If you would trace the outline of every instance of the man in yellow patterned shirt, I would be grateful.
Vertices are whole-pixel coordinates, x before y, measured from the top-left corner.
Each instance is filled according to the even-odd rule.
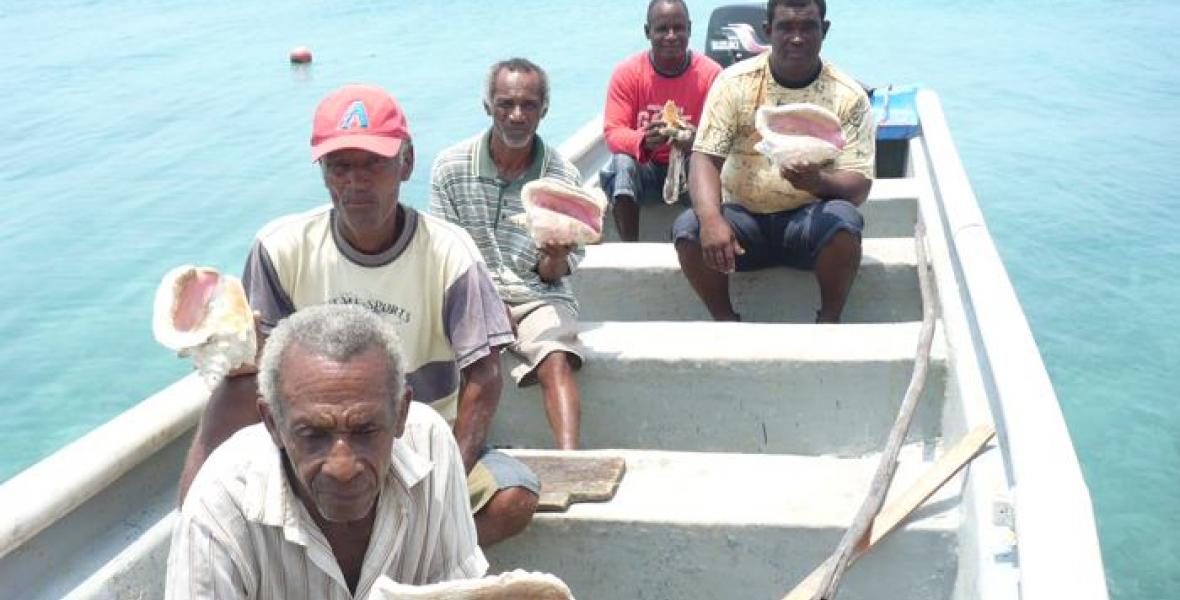
[[[820,58],[820,49],[829,27],[824,0],[770,0],[764,29],[771,42],[771,51],[729,67],[718,77],[707,98],[691,159],[689,188],[694,207],[677,218],[672,233],[683,272],[715,320],[739,320],[728,294],[729,273],[782,265],[815,271],[821,302],[816,322],[838,322],[860,262],[863,219],[857,207],[866,201],[873,177],[875,128],[867,95],[854,79]],[[781,170],[753,148],[761,138],[754,127],[754,114],[759,106],[807,102],[827,108],[839,117],[846,144],[833,164],[797,164]]]

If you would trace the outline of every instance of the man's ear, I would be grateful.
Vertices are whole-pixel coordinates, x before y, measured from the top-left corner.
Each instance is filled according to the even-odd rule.
[[[285,445],[282,440],[278,421],[279,417],[272,412],[270,407],[260,395],[256,401],[256,406],[261,419],[269,434],[276,448],[283,449]]]
[[[399,404],[400,409],[394,425],[394,437],[398,438],[402,437],[410,408],[410,404],[413,400],[413,390],[411,386],[407,384],[400,403]]]
[[[830,28],[831,22],[825,19],[822,25],[822,38],[826,39],[826,35],[828,34]]]
[[[492,107],[486,99],[481,102],[488,117],[494,116],[493,115]]]
[[[771,21],[763,21],[762,26],[763,28],[764,36],[767,40],[771,40]]]
[[[414,166],[414,148],[412,144],[407,144],[406,148],[402,151],[402,159],[401,181],[405,182],[409,180],[412,174]]]
[[[645,23],[643,27],[644,33],[644,37],[650,39],[650,27],[649,25]]]

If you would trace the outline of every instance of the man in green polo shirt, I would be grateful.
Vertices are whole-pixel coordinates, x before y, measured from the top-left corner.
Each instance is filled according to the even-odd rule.
[[[489,69],[484,106],[493,123],[487,131],[444,150],[436,160],[432,171],[431,212],[467,229],[481,252],[516,330],[518,340],[508,348],[523,363],[511,372],[520,386],[540,381],[547,415],[559,449],[574,449],[579,446],[580,395],[573,373],[583,362],[573,345],[576,334],[577,304],[566,279],[584,255],[584,249],[568,246],[536,247],[526,228],[510,218],[524,211],[520,190],[525,183],[542,177],[555,179],[576,186],[581,184],[578,170],[535,134],[540,121],[547,112],[549,96],[548,77],[542,69],[526,59],[516,58],[496,63]]]

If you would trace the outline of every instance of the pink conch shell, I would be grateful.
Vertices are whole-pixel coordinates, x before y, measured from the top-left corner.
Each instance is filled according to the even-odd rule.
[[[555,575],[515,570],[508,572],[476,579],[459,580],[420,586],[401,584],[383,576],[375,584],[367,598],[373,600],[574,600],[569,588]]]
[[[158,342],[184,356],[191,357],[204,380],[212,389],[229,371],[254,361],[257,345],[253,316],[241,283],[236,277],[220,274],[216,269],[184,265],[171,270],[166,274],[157,290],[154,303],[153,332]]]
[[[829,110],[813,104],[789,104],[778,106],[762,106],[755,113],[755,127],[763,139],[754,148],[769,157],[779,166],[787,166],[795,164],[823,164],[835,159],[845,144],[839,118]]]
[[[552,243],[564,245],[573,244],[591,244],[601,240],[604,212],[607,202],[601,195],[551,179],[542,178],[525,184],[522,190],[522,201],[526,210],[527,227],[535,243],[540,246]]]

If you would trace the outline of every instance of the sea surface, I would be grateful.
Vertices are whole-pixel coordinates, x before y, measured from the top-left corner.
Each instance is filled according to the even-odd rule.
[[[552,105],[540,132],[557,143],[600,110],[612,65],[642,45],[643,2],[476,1],[360,2],[70,0],[0,1],[0,417],[0,479],[5,479],[185,374],[189,368],[154,343],[150,331],[151,297],[162,273],[186,261],[239,272],[254,231],[274,216],[315,206],[327,198],[307,151],[312,109],[326,92],[346,82],[373,81],[393,91],[407,108],[418,154],[418,169],[402,193],[411,205],[424,206],[430,162],[440,149],[487,126],[481,102],[484,71],[492,61],[517,54],[533,58],[552,74]],[[1180,170],[1176,162],[1180,125],[1180,4],[1162,0],[957,0],[833,0],[824,56],[871,84],[919,82],[937,89],[990,228],[1032,325],[1054,382],[1093,497],[1111,596],[1120,599],[1180,598],[1180,300]],[[690,2],[697,22],[693,46],[699,49],[710,9],[722,2]],[[316,52],[311,68],[290,68],[286,51],[304,43]]]

